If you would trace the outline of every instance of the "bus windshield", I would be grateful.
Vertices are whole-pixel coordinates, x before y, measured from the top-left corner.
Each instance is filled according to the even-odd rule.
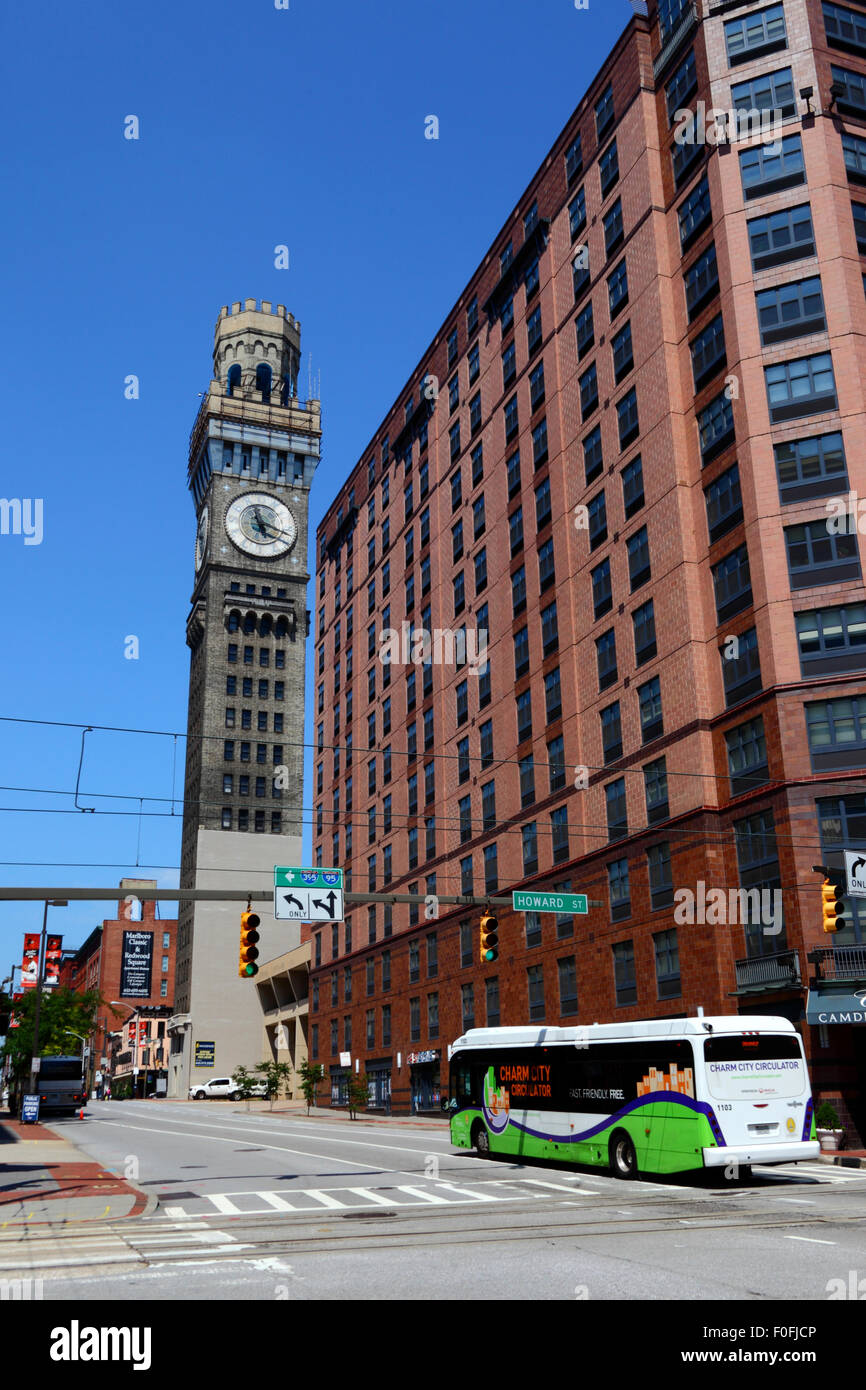
[[[83,1075],[82,1063],[80,1058],[71,1057],[42,1057],[39,1074],[41,1082],[62,1081],[68,1081],[81,1083]]]

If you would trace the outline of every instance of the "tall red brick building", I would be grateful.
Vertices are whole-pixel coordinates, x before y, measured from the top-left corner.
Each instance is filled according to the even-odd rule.
[[[866,848],[866,606],[857,525],[831,527],[827,515],[866,494],[864,373],[866,216],[866,6],[797,0],[768,4],[653,0],[627,26],[330,507],[317,535],[315,860],[345,866],[357,891],[482,894],[565,884],[605,904],[582,918],[501,914],[499,960],[480,965],[477,909],[356,907],[344,925],[313,932],[310,1057],[325,1064],[333,1103],[342,1103],[350,1067],[368,1073],[374,1104],[434,1108],[447,1084],[447,1044],[472,1024],[582,1023],[707,1013],[785,1014],[802,1029],[817,1095],[834,1098],[848,1126],[865,1136],[866,1012],[850,998],[866,986],[866,912],[848,899],[843,931],[822,935],[817,864],[841,865],[843,848]],[[385,664],[382,634],[407,632],[450,633],[425,665],[408,644]],[[486,631],[487,667],[449,648],[464,628],[468,645]]]

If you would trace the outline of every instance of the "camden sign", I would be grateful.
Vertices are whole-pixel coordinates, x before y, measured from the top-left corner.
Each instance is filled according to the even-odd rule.
[[[866,989],[860,989],[853,993],[817,993],[813,991],[808,992],[806,1015],[808,1023],[816,1026],[840,1024],[857,1025],[866,1025]]]

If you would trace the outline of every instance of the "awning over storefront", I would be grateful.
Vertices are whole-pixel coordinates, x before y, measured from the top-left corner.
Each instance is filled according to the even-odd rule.
[[[806,1014],[808,1023],[814,1025],[829,1024],[866,1025],[866,988],[855,993],[837,993],[809,991]]]

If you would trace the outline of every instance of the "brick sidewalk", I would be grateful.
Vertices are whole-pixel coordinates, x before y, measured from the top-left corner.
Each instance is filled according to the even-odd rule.
[[[85,1159],[69,1139],[43,1124],[24,1124],[11,1118],[4,1118],[0,1123],[0,1230],[10,1225],[107,1220],[139,1216],[155,1205],[155,1200],[126,1179],[106,1170],[98,1163]]]

